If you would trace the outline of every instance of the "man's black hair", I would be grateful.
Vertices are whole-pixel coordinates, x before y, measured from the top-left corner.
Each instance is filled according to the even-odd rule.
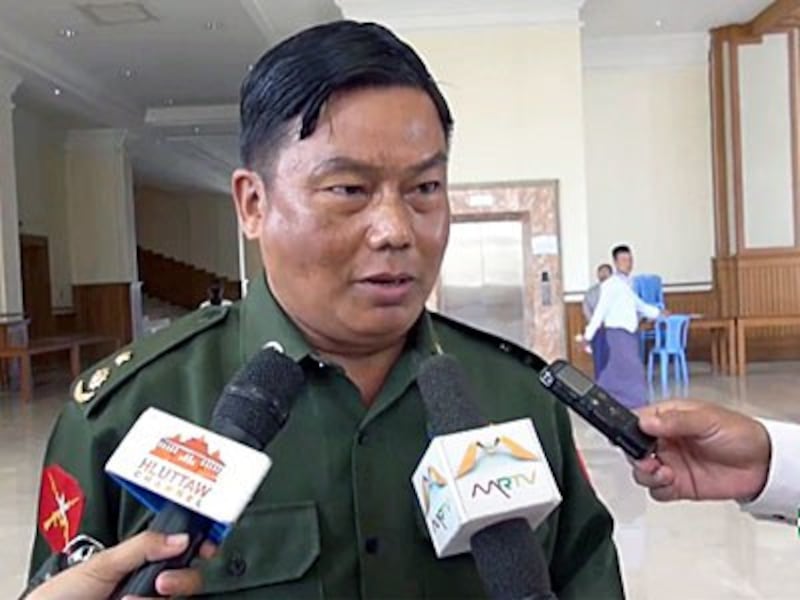
[[[337,21],[307,29],[287,39],[265,53],[245,79],[241,88],[240,114],[241,120],[240,147],[241,160],[245,166],[255,169],[263,167],[290,132],[295,119],[300,118],[299,140],[314,134],[323,105],[335,92],[367,87],[406,86],[416,88],[428,94],[434,104],[448,141],[453,125],[453,120],[447,104],[438,87],[416,52],[385,27],[372,23],[360,23],[352,21]]]
[[[605,269],[612,273],[613,273],[613,266],[607,263],[601,263],[603,264],[598,265],[597,270]]]
[[[619,254],[626,253],[631,254],[631,248],[625,244],[621,244],[614,247],[612,251],[612,257],[616,260]]]

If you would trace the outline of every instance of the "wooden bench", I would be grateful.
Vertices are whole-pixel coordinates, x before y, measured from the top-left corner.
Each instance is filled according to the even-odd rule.
[[[108,336],[90,335],[76,335],[74,336],[65,336],[41,338],[32,340],[25,346],[8,346],[0,349],[0,361],[4,362],[15,359],[20,361],[20,383],[22,399],[27,402],[32,400],[34,383],[31,362],[32,356],[63,352],[69,352],[71,375],[74,380],[81,374],[81,348],[84,347],[105,344],[113,345],[114,349],[119,348],[119,340]]]
[[[737,354],[738,358],[737,371],[738,376],[746,374],[746,333],[748,328],[779,327],[787,327],[800,325],[800,315],[776,315],[774,316],[750,316],[737,318]]]
[[[690,314],[689,331],[708,331],[711,338],[711,353],[710,362],[713,373],[735,374],[736,365],[736,320],[732,318],[707,317],[701,314]],[[641,324],[641,330],[652,330],[654,325],[651,321]]]
[[[690,323],[690,330],[704,330],[709,332],[711,336],[711,359],[712,373],[735,374],[736,364],[736,320],[732,318],[718,318],[699,315],[693,317]]]

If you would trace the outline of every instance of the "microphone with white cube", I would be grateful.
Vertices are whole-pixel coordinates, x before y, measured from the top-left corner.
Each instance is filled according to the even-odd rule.
[[[454,357],[439,355],[427,360],[417,378],[428,418],[428,433],[432,440],[411,479],[438,558],[472,552],[479,574],[490,597],[499,600],[551,600],[555,598],[551,591],[547,564],[541,547],[532,533],[562,500],[531,419],[523,419],[492,425],[481,415],[473,401],[466,374]]]

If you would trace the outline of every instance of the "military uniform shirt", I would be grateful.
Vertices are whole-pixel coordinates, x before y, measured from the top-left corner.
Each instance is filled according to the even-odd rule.
[[[269,600],[276,598],[483,598],[483,589],[470,554],[437,560],[409,479],[427,446],[425,412],[415,380],[421,361],[441,350],[455,356],[466,369],[483,413],[492,422],[531,417],[564,500],[535,532],[549,562],[553,588],[560,600],[614,599],[623,597],[611,518],[588,484],[575,450],[568,414],[537,381],[539,358],[506,342],[425,311],[409,335],[407,344],[371,407],[364,406],[359,391],[342,369],[319,358],[273,297],[263,277],[258,279],[243,302],[227,307],[206,307],[113,356],[75,383],[72,401],[60,416],[47,448],[45,466],[57,464],[75,478],[85,494],[86,504],[79,530],[110,546],[145,529],[151,514],[102,472],[105,462],[141,412],[151,405],[198,424],[206,424],[225,383],[254,354],[270,341],[302,366],[307,380],[305,391],[295,400],[288,422],[266,449],[275,464],[215,558],[202,563],[205,597]],[[40,527],[31,559],[31,573],[51,554]]]

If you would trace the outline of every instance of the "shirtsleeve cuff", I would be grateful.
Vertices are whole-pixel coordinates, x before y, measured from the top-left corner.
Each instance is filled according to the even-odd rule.
[[[753,502],[740,503],[741,508],[755,516],[792,522],[796,521],[800,504],[800,451],[800,425],[764,419],[758,419],[767,430],[771,446],[771,458],[766,486]]]

